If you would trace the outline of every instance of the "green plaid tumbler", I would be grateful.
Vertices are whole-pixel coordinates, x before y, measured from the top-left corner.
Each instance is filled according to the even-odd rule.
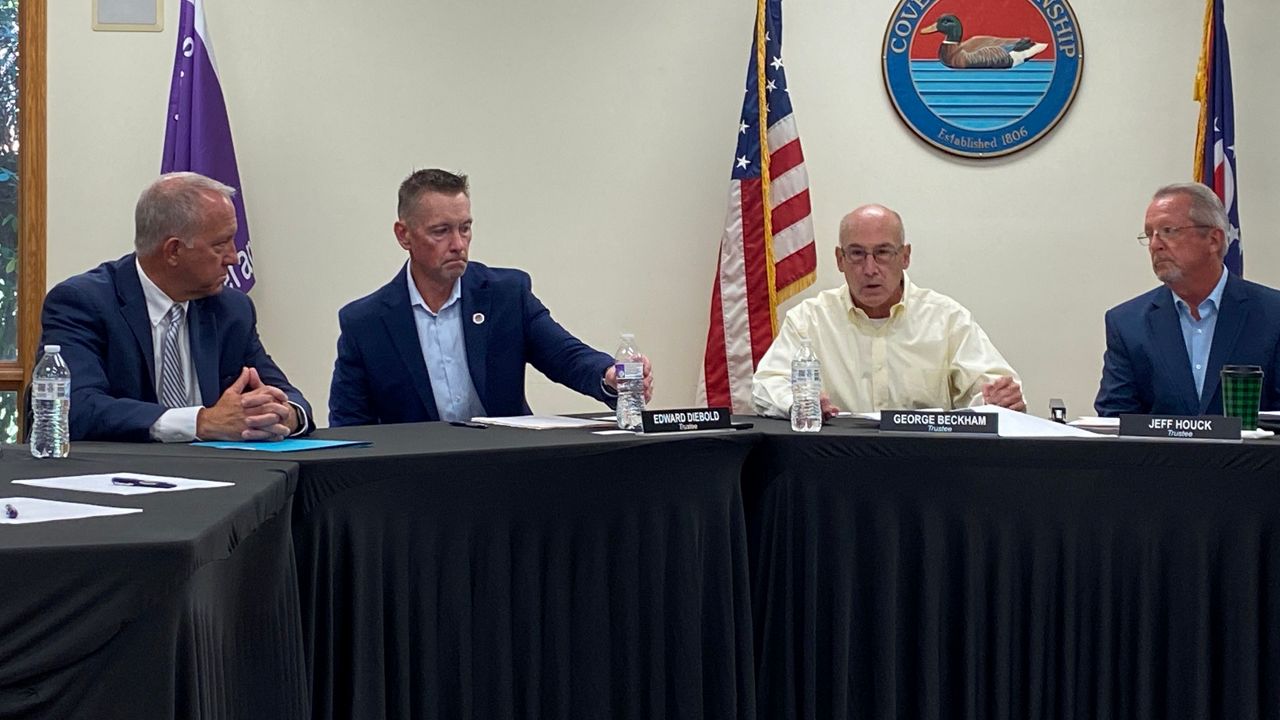
[[[1221,372],[1221,383],[1223,403],[1223,415],[1240,418],[1244,430],[1256,430],[1264,372],[1261,367],[1254,365],[1224,365]]]

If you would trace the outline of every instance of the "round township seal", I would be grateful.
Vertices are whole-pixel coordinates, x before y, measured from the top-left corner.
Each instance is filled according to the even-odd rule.
[[[1083,67],[1082,39],[1074,13],[1066,0],[901,0],[889,21],[882,48],[883,74],[888,94],[902,120],[927,143],[952,154],[977,158],[994,158],[1022,150],[1049,133],[1067,111],[1080,84]]]

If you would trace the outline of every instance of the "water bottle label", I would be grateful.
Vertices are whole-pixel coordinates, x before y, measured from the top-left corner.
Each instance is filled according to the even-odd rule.
[[[643,380],[643,363],[635,362],[615,363],[615,372],[617,381],[634,380]]]
[[[53,381],[47,381],[35,380],[32,384],[32,396],[33,400],[57,400],[69,396],[69,385]]]

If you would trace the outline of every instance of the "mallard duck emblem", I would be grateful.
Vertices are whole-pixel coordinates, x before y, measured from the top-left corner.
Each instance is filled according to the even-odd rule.
[[[1027,37],[1009,38],[986,36],[963,37],[963,27],[959,18],[953,14],[944,14],[933,24],[919,30],[920,34],[942,33],[945,38],[939,48],[938,58],[945,66],[955,69],[1005,69],[1015,67],[1042,52],[1048,47],[1047,43],[1033,41]]]
[[[1079,26],[1067,0],[941,0],[923,5],[917,0],[901,0],[886,30],[883,51],[883,67],[886,87],[896,110],[908,126],[928,144],[956,155],[980,158],[1000,157],[1024,148],[1046,135],[1065,114],[1073,99],[1082,75],[1083,53]]]

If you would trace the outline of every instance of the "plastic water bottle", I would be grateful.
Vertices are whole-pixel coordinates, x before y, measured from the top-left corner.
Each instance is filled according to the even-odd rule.
[[[70,370],[60,353],[60,345],[45,345],[43,356],[34,369],[32,379],[32,404],[33,422],[30,440],[30,451],[35,458],[63,458],[69,455],[69,420],[71,381]]]
[[[618,427],[625,430],[640,431],[642,427],[642,412],[645,408],[643,373],[643,360],[637,348],[633,334],[622,333],[620,344],[615,355],[615,373],[618,395],[616,409],[616,418]]]
[[[822,425],[822,414],[820,398],[822,390],[820,362],[813,350],[809,339],[801,338],[801,347],[793,359],[791,367],[791,385],[793,400],[791,411],[791,427],[794,432],[819,432]]]

